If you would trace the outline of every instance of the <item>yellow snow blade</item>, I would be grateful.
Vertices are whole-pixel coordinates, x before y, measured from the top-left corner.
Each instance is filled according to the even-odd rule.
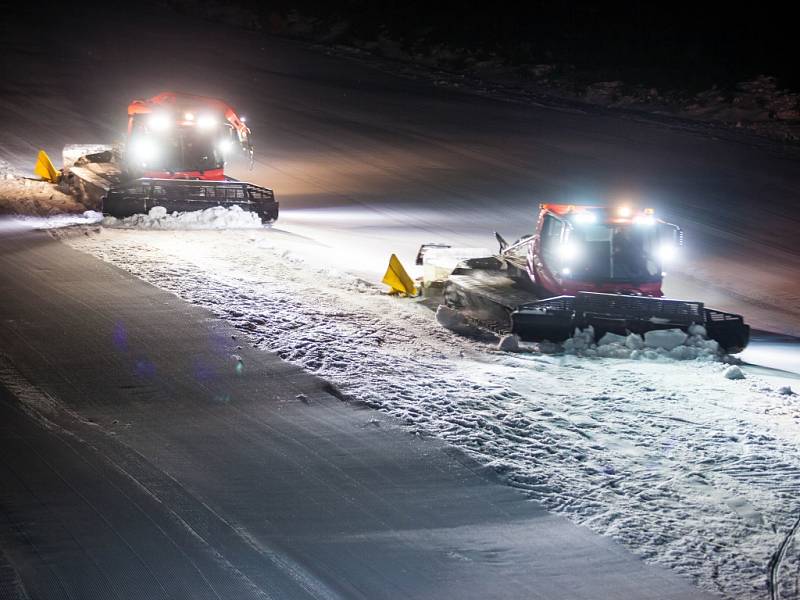
[[[38,154],[37,161],[33,171],[44,180],[53,183],[57,183],[60,178],[60,173],[55,168],[52,162],[47,154],[44,150],[40,150]]]
[[[391,294],[404,294],[408,296],[415,296],[417,291],[413,281],[404,268],[395,254],[392,253],[386,273],[383,278],[382,282],[391,287]]]

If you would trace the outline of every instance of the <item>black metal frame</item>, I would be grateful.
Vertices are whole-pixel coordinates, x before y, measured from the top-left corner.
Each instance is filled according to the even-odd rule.
[[[548,340],[553,342],[562,341],[571,336],[575,328],[583,329],[591,325],[599,336],[611,332],[623,335],[631,332],[642,334],[650,330],[679,328],[685,330],[694,324],[704,325],[710,338],[717,341],[724,350],[731,353],[740,352],[749,342],[750,329],[741,316],[705,307],[702,302],[686,301],[641,296],[580,292],[575,296],[561,296],[521,305],[511,313],[512,331],[523,339],[534,341]]]
[[[264,222],[270,222],[278,219],[279,205],[272,190],[249,183],[230,179],[222,181],[167,179],[140,178],[110,189],[103,199],[103,213],[122,218],[141,213],[147,214],[152,207],[163,206],[170,212],[176,211],[180,212],[201,210],[215,206],[231,207],[236,204],[246,211],[256,212]]]

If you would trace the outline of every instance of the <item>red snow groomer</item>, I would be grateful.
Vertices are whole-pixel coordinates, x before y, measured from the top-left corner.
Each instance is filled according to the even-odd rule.
[[[224,172],[226,157],[238,147],[246,153],[253,165],[253,147],[248,126],[227,103],[214,98],[171,92],[164,92],[146,100],[133,100],[128,107],[127,140],[122,158],[123,184],[110,189],[103,201],[103,212],[119,217],[145,212],[154,206],[163,206],[170,211],[194,211],[216,206],[238,205],[245,210],[257,212],[263,220],[274,221],[278,214],[278,205],[271,190],[227,177]]]
[[[716,340],[729,354],[741,351],[749,342],[749,328],[740,316],[704,307],[702,302],[665,299],[662,292],[664,269],[679,253],[684,236],[679,227],[656,218],[652,209],[636,210],[626,204],[614,207],[541,204],[535,232],[510,245],[497,233],[500,252],[492,257],[468,259],[460,263],[444,283],[443,304],[504,330],[509,330],[530,341],[562,341],[571,336],[575,328],[594,327],[599,336],[608,331],[624,335],[629,332],[642,334],[653,329],[688,328],[695,324],[704,326],[709,338]],[[417,262],[424,260],[424,245]]]

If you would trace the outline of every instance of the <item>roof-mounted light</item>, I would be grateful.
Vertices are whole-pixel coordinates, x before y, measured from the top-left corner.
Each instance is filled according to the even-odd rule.
[[[575,213],[574,220],[577,224],[593,224],[597,222],[597,216],[594,212],[586,211]]]
[[[651,214],[642,214],[634,217],[633,222],[638,225],[651,226],[655,224],[655,217]]]

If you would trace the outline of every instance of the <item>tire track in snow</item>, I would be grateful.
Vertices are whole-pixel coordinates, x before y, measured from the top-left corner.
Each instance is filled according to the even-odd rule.
[[[785,600],[780,592],[780,571],[788,549],[794,542],[797,533],[800,528],[800,517],[798,517],[794,524],[783,539],[778,548],[771,558],[768,567],[769,576],[768,585],[770,596],[770,600]],[[787,596],[786,600],[789,600]]]

